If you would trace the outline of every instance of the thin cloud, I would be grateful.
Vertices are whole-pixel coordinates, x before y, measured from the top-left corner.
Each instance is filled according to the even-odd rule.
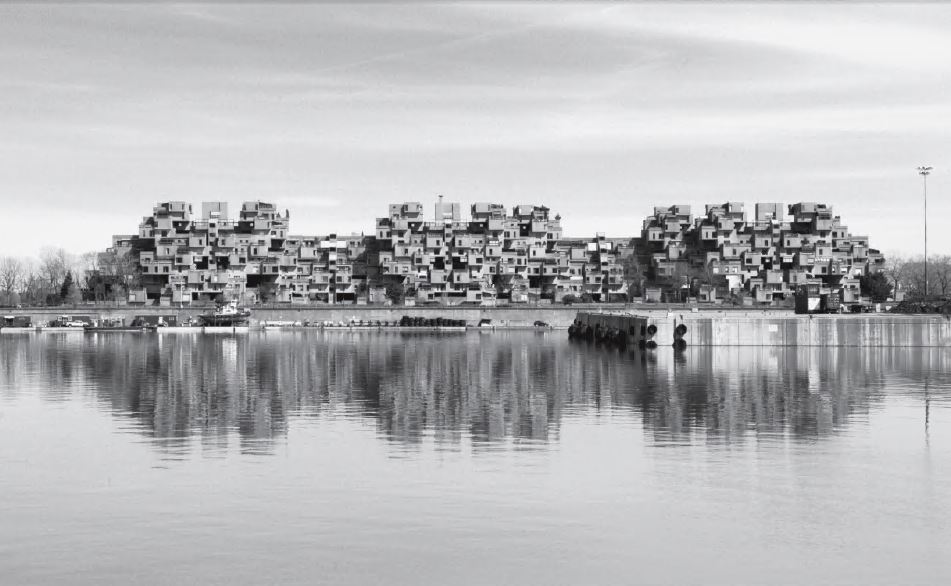
[[[951,160],[951,107],[943,98],[951,93],[950,8],[936,3],[911,9],[886,5],[756,4],[417,4],[407,5],[148,5],[63,7],[56,11],[32,5],[0,5],[0,114],[3,198],[18,201],[17,215],[51,208],[68,214],[95,205],[122,214],[95,230],[128,233],[157,200],[269,199],[292,211],[294,233],[367,232],[390,201],[429,201],[441,192],[456,201],[543,202],[562,213],[568,234],[634,234],[654,204],[729,200],[827,200],[855,231],[869,233],[874,247],[902,249],[920,226],[919,209],[906,203],[921,193],[915,165],[933,164],[929,210],[941,217],[951,212],[942,160]],[[46,244],[28,224],[0,216],[0,250]],[[951,232],[933,235],[934,250],[951,250]],[[84,235],[62,235],[84,248]]]

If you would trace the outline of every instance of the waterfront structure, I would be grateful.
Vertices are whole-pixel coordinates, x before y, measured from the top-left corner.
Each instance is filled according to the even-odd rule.
[[[598,342],[602,348],[636,349],[707,347],[751,346],[768,347],[821,347],[946,348],[951,342],[951,321],[940,315],[895,316],[891,314],[825,315],[797,315],[785,312],[742,311],[714,312],[624,311],[578,311],[567,333],[569,338]]]
[[[237,219],[231,219],[225,202],[203,202],[201,216],[195,216],[191,204],[181,201],[160,202],[140,223],[138,234],[114,236],[111,253],[134,258],[140,284],[129,292],[129,302],[176,305],[236,299],[243,302],[270,301],[288,303],[353,303],[385,299],[385,283],[397,284],[404,292],[400,297],[422,303],[466,303],[492,305],[500,298],[513,303],[547,300],[557,302],[569,295],[588,296],[594,301],[626,300],[626,286],[616,262],[622,242],[599,235],[590,240],[563,240],[559,216],[552,217],[547,206],[516,205],[509,215],[501,204],[478,203],[471,207],[471,219],[461,220],[458,203],[438,201],[432,220],[424,219],[423,204],[416,202],[389,205],[389,217],[378,219],[376,235],[310,236],[289,234],[290,212],[281,213],[275,204],[259,201],[243,203]]]
[[[706,205],[703,216],[693,217],[690,205],[659,206],[643,223],[640,238],[608,238],[600,232],[591,238],[565,238],[559,215],[542,205],[522,204],[508,209],[500,203],[474,203],[464,220],[458,203],[439,199],[428,218],[420,201],[390,204],[386,216],[377,219],[374,234],[309,236],[290,234],[290,212],[266,201],[245,202],[234,219],[226,202],[202,202],[200,215],[195,215],[191,204],[180,201],[161,202],[140,222],[138,234],[113,236],[112,258],[132,258],[135,285],[129,285],[129,302],[180,305],[212,301],[303,303],[367,303],[394,302],[492,305],[498,303],[558,303],[564,301],[622,302],[629,300],[632,286],[654,299],[682,301],[690,295],[702,302],[717,302],[736,295],[763,306],[786,303],[800,286],[810,286],[813,293],[836,292],[845,304],[859,301],[859,277],[882,268],[884,260],[864,236],[853,236],[828,205],[803,202],[786,207],[778,203],[756,203],[754,218],[748,221],[743,202]],[[102,269],[117,272],[120,264],[113,262]]]
[[[341,238],[333,234],[324,237],[288,235],[290,214],[287,210],[282,214],[273,203],[258,201],[244,203],[236,219],[230,218],[226,202],[204,202],[201,216],[194,216],[192,205],[181,201],[157,203],[151,215],[143,218],[137,235],[114,237],[111,253],[132,254],[139,272],[140,287],[129,292],[129,301],[135,303],[158,301],[164,305],[183,305],[199,301],[238,300],[244,302],[262,301],[295,302],[353,302],[356,298],[355,260],[364,252],[365,241],[361,234]]]
[[[536,302],[543,299],[558,302],[568,295],[590,295],[593,301],[626,300],[626,287],[617,263],[617,242],[600,234],[590,241],[563,239],[560,215],[552,217],[549,207],[533,205],[516,205],[508,215],[502,203],[476,203],[471,206],[470,220],[464,221],[443,211],[459,205],[439,201],[435,221],[426,221],[422,214],[423,205],[417,201],[389,205],[389,216],[376,219],[376,239],[379,249],[376,261],[381,278],[397,282],[419,302],[494,304],[502,298],[512,303]]]
[[[655,207],[654,214],[644,220],[642,231],[642,259],[652,280],[666,281],[674,299],[682,296],[676,289],[686,292],[694,280],[704,282],[708,286],[703,296],[711,295],[710,286],[719,284],[723,292],[745,296],[755,304],[769,305],[789,299],[801,285],[823,292],[839,293],[844,304],[858,302],[860,293],[859,280],[863,275],[882,270],[885,259],[880,252],[869,247],[868,236],[853,236],[838,216],[834,216],[830,205],[802,202],[791,205],[785,210],[780,203],[756,203],[754,220],[748,222],[743,202],[728,202],[720,205],[706,205],[704,215],[694,218],[689,206]]]

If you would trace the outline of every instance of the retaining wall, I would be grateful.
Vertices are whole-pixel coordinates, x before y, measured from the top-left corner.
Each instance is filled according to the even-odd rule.
[[[653,341],[659,346],[672,346],[680,338],[688,346],[770,346],[951,347],[951,317],[935,315],[862,314],[854,315],[800,315],[776,312],[734,312],[719,314],[682,312],[631,314],[578,312],[577,319],[582,324],[601,331],[620,332],[627,336],[627,344],[636,346],[641,342]],[[653,324],[657,332],[649,336],[646,330]],[[682,326],[682,337],[676,334],[678,326]]]
[[[405,315],[412,317],[435,318],[439,317],[466,321],[470,325],[477,325],[483,319],[490,319],[495,326],[531,326],[539,320],[558,328],[568,328],[577,313],[577,307],[561,306],[475,307],[428,306],[422,307],[387,306],[330,305],[324,306],[293,306],[258,308],[252,308],[251,326],[267,321],[348,322],[352,320],[375,321],[396,321]],[[212,308],[196,309],[152,306],[136,307],[77,306],[44,308],[0,309],[0,315],[30,315],[34,324],[49,322],[62,315],[85,315],[95,318],[125,318],[127,323],[136,316],[152,315],[175,316],[180,321],[209,312]],[[611,309],[623,308],[623,305],[614,305]]]

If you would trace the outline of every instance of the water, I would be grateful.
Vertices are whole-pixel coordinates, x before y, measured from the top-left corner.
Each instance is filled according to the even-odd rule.
[[[722,348],[623,355],[567,342],[565,332],[423,335],[267,331],[244,336],[115,334],[5,335],[0,339],[0,579],[3,584],[628,584],[943,584],[951,581],[951,350]]]

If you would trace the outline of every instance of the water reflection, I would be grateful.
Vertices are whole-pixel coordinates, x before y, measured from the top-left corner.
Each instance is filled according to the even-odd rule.
[[[556,441],[563,421],[572,417],[591,419],[606,414],[623,416],[640,425],[655,444],[744,441],[751,437],[822,438],[864,417],[891,392],[919,395],[924,405],[923,381],[927,380],[929,403],[946,399],[951,382],[947,349],[891,349],[692,348],[680,354],[668,349],[623,354],[567,342],[561,333],[501,333],[434,336],[366,333],[268,332],[246,336],[156,335],[131,334],[8,336],[0,340],[0,397],[34,392],[48,402],[82,398],[131,422],[164,450],[186,449],[193,440],[213,452],[237,438],[241,451],[267,453],[288,432],[288,420],[326,415],[374,421],[382,438],[410,446],[430,437],[447,448],[470,440],[475,450],[502,440],[528,444]]]

